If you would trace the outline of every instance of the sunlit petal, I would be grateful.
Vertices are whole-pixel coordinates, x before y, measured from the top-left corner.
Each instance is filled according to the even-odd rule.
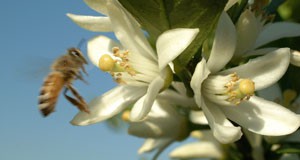
[[[238,106],[234,107],[230,107],[226,106],[222,107],[223,112],[227,115],[228,118],[239,124],[245,128],[251,131],[262,135],[275,136],[286,135],[291,133],[295,131],[299,128],[300,124],[300,119],[299,115],[298,115],[284,107],[274,102],[268,101],[258,97],[252,96],[249,101],[244,101]]]
[[[193,75],[191,81],[191,88],[193,89],[194,93],[194,97],[196,102],[199,107],[201,107],[202,101],[202,95],[201,90],[203,81],[207,78],[210,73],[210,71],[208,69],[206,63],[206,61],[203,57],[202,60],[198,63],[196,67]]]
[[[135,21],[134,21],[117,1],[109,1],[107,5],[108,9],[108,14],[111,20],[114,32],[118,39],[124,47],[130,51],[135,54],[141,54],[145,57],[146,57],[150,60],[156,61],[158,59],[157,58],[154,51],[148,42],[148,41],[144,34],[140,28],[139,24]]]
[[[266,25],[263,30],[260,34],[255,43],[255,45],[254,47],[256,48],[263,45],[275,40],[282,39],[280,38],[295,37],[300,36],[300,24],[288,22],[277,22],[275,23],[271,23]]]
[[[204,125],[208,124],[207,117],[206,119],[205,115],[203,111],[191,111],[190,114],[190,118],[191,122],[196,123],[194,124],[199,124]]]
[[[186,144],[176,148],[170,153],[170,157],[173,158],[185,159],[200,158],[214,158],[218,159],[222,157],[222,152],[218,146],[214,143],[206,141],[200,141],[202,142],[197,142]]]
[[[220,109],[219,107],[212,103],[207,102],[209,101],[204,102],[204,100],[201,106],[206,117],[208,121],[208,123],[212,130],[213,134],[218,141],[225,144],[234,142],[238,140],[242,135],[241,129],[240,127],[236,127],[228,120],[227,119],[224,114]]]
[[[111,32],[112,30],[111,21],[110,23],[110,18],[108,17],[93,16],[77,15],[68,13],[67,16],[75,23],[81,27],[90,31],[99,32]]]
[[[213,73],[220,70],[221,69],[229,62],[233,55],[235,50],[236,44],[236,34],[235,27],[230,18],[227,14],[226,12],[223,12],[218,23],[212,48],[211,53],[207,62],[207,65],[210,71]]]
[[[180,28],[176,29],[168,30],[158,37],[156,44],[159,63],[159,69],[161,70],[164,68],[178,56],[186,49],[195,38],[197,35],[199,31],[199,29],[187,29]]]
[[[300,52],[298,51],[293,50],[292,52],[291,50],[291,62],[290,63],[296,66],[300,67]]]
[[[89,114],[84,112],[80,112],[75,116],[71,122],[74,125],[88,125],[93,124],[107,119],[117,114],[139,98],[146,92],[146,88],[144,87],[136,87],[130,86],[126,85],[128,86],[118,86],[102,95],[94,99],[89,103],[88,108],[90,112]]]
[[[220,74],[227,75],[232,73],[236,73],[242,78],[248,78],[254,81],[256,90],[259,90],[267,87],[273,84],[279,80],[283,75],[285,73],[290,62],[290,49],[288,48],[280,48],[263,56],[250,60],[249,62],[240,66],[233,68],[220,72]]]
[[[107,15],[107,10],[106,6],[107,0],[84,0],[85,3],[92,9],[102,14]]]
[[[164,79],[160,76],[158,76],[149,84],[147,92],[145,96],[144,96],[139,100],[136,103],[132,109],[130,116],[130,120],[133,121],[139,121],[143,119],[150,111],[155,99],[159,92],[162,88],[164,84]]]
[[[103,36],[98,36],[89,40],[87,46],[88,56],[91,61],[94,65],[98,66],[99,60],[102,55],[107,54],[112,54],[112,48],[114,47],[118,47],[119,45],[119,44],[115,42],[111,39],[107,37]]]
[[[140,154],[153,151],[155,149],[163,147],[166,143],[169,143],[170,139],[168,138],[158,138],[156,139],[148,138],[140,148],[138,151],[139,155]]]

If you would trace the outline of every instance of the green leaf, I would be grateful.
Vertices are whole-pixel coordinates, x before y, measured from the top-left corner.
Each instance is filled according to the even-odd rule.
[[[296,154],[300,154],[300,144],[298,143],[287,143],[289,144],[285,144],[281,146],[277,151],[276,149],[276,153],[281,154],[287,153]]]
[[[174,62],[176,68],[176,72],[181,72],[185,67],[191,59],[199,50],[205,40],[208,37],[209,33],[213,31],[215,27],[219,17],[225,6],[228,0],[118,0],[136,19],[140,23],[142,27],[149,35],[151,40],[156,40],[160,34],[167,30],[177,28],[199,28],[200,31],[195,40]]]

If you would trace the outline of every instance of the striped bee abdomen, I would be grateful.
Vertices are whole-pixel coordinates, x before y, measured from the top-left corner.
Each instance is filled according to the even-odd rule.
[[[59,95],[65,83],[65,79],[63,73],[62,73],[58,71],[53,71],[48,75],[44,81],[43,85],[40,92],[39,99],[39,108],[44,117],[45,116],[46,116],[53,112],[54,112],[56,103]]]

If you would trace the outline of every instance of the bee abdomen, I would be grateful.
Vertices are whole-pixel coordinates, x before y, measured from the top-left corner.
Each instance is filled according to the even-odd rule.
[[[59,72],[56,71],[49,74],[44,81],[43,85],[40,92],[39,99],[39,108],[44,117],[48,115],[54,111],[57,100],[60,92],[64,85],[65,81],[63,74],[60,72]]]

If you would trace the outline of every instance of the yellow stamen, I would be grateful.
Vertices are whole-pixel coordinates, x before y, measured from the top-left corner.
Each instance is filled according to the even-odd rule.
[[[249,100],[252,95],[254,95],[255,89],[255,84],[252,80],[248,79],[239,79],[237,75],[231,77],[233,79],[224,86],[227,88],[227,95],[230,97],[226,100],[236,105],[240,104],[241,102],[245,100]]]
[[[130,118],[130,112],[131,111],[127,110],[123,112],[122,115],[122,120],[126,122],[129,122],[130,120],[129,116]]]

